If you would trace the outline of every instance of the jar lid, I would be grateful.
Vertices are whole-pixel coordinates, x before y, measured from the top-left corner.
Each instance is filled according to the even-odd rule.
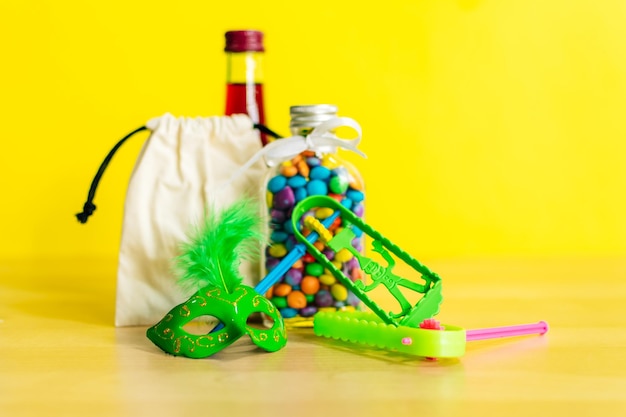
[[[249,51],[256,52],[263,52],[265,51],[263,43],[263,32],[254,30],[239,30],[235,31],[229,31],[225,33],[226,43],[224,51],[229,52],[245,52]]]
[[[337,115],[338,109],[337,105],[325,104],[319,104],[317,105],[299,105],[290,107],[290,113],[291,119],[290,124],[290,128],[311,128],[331,119]]]

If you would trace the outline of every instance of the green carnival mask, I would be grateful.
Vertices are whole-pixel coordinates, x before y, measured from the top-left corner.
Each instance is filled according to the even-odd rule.
[[[271,302],[247,285],[243,285],[243,278],[239,271],[240,261],[252,259],[262,246],[261,220],[258,205],[247,199],[241,199],[215,215],[205,216],[204,220],[189,237],[189,241],[182,244],[182,255],[177,258],[177,266],[181,273],[178,282],[181,287],[193,294],[187,301],[175,307],[159,322],[147,330],[147,337],[160,348],[170,354],[195,358],[201,358],[213,355],[233,343],[247,333],[255,344],[266,351],[275,352],[286,345],[286,335],[283,318]],[[210,332],[203,334],[191,334],[184,327],[193,320],[203,316],[212,316],[222,322]],[[248,319],[252,313],[260,313],[273,321],[272,327],[259,329],[247,325]]]
[[[285,346],[287,340],[283,319],[278,311],[269,300],[255,292],[253,288],[245,285],[240,285],[234,289],[232,293],[228,293],[220,288],[208,286],[199,291],[186,301],[172,309],[162,320],[147,331],[147,337],[165,352],[175,355],[193,358],[202,358],[210,356],[229,346],[242,336],[248,334],[254,343],[259,347],[270,352],[276,351]],[[214,332],[201,335],[191,334],[184,329],[185,325],[196,318],[208,315],[213,316],[223,323],[224,327]],[[248,317],[254,313],[261,313],[272,319],[274,323],[270,329],[260,329],[252,327],[247,324]]]

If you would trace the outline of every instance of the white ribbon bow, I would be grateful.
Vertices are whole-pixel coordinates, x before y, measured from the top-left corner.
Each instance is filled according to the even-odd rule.
[[[367,158],[365,154],[356,147],[361,142],[362,131],[361,126],[353,119],[345,117],[335,117],[322,123],[313,129],[308,135],[304,136],[297,135],[276,140],[266,145],[254,155],[242,166],[236,171],[228,182],[224,186],[230,184],[242,174],[264,155],[267,165],[271,167],[288,160],[307,150],[328,152],[328,148],[342,148],[354,152],[362,157]],[[353,129],[357,132],[357,137],[353,139],[340,139],[330,132],[338,127],[349,127]]]
[[[318,151],[322,151],[326,150],[330,147],[338,147],[352,151],[363,157],[367,157],[357,147],[361,140],[362,132],[361,126],[353,119],[345,117],[336,117],[322,123],[316,127],[306,136],[294,136],[273,141],[264,147],[259,153],[264,154],[268,166],[274,166],[282,162],[292,158],[306,150]],[[357,137],[353,139],[340,139],[330,132],[338,127],[349,127],[353,129],[357,132]],[[256,160],[261,156],[257,154],[251,159]]]

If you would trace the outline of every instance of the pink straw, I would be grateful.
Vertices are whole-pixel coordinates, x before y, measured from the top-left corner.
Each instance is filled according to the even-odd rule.
[[[534,334],[545,334],[548,330],[548,324],[544,321],[539,321],[541,322],[531,324],[508,326],[489,328],[470,330],[466,331],[466,341],[471,341],[495,338],[507,337]]]

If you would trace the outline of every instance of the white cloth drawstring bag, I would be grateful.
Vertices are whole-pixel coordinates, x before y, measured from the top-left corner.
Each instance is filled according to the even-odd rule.
[[[118,267],[115,322],[116,326],[151,325],[160,320],[173,306],[183,302],[187,295],[181,293],[176,284],[176,278],[172,268],[173,260],[179,253],[179,246],[190,230],[210,208],[219,209],[243,197],[264,198],[260,193],[261,181],[267,168],[261,160],[236,179],[231,178],[251,156],[261,149],[259,135],[249,117],[242,115],[190,118],[165,115],[148,121],[146,126],[151,132],[139,155],[128,186],[125,203]],[[253,286],[258,281],[260,268],[257,263],[242,263],[242,272],[246,284]],[[95,208],[92,203],[95,187],[94,183],[83,212],[77,216],[83,223]]]

